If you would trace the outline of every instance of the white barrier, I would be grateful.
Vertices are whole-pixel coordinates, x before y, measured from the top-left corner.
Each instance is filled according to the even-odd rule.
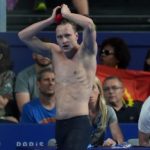
[[[0,32],[6,32],[6,21],[7,23],[6,18],[6,0],[0,0]]]

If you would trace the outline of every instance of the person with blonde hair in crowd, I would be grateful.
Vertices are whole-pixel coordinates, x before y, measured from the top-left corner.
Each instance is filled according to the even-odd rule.
[[[93,128],[93,131],[91,137],[91,144],[96,147],[101,145],[106,146],[110,146],[123,143],[124,139],[118,123],[117,117],[114,111],[110,106],[106,105],[105,99],[104,98],[102,86],[100,81],[99,78],[95,77],[95,80],[91,94],[89,102],[89,114]],[[109,126],[113,139],[109,138],[104,141],[104,136],[107,126]]]

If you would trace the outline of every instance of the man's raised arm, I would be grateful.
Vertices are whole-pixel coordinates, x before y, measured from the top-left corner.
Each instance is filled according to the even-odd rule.
[[[28,27],[24,29],[18,33],[19,38],[30,47],[33,49],[47,49],[47,48],[46,44],[37,38],[36,35],[38,33],[48,26],[54,23],[55,21],[56,12],[59,8],[60,10],[60,6],[56,6],[58,7],[54,8],[52,13],[51,17],[48,18],[42,21],[40,21],[31,25]]]
[[[85,48],[86,49],[93,53],[97,52],[96,36],[96,32],[95,25],[92,19],[90,18],[79,14],[71,13],[68,7],[66,6],[68,5],[63,4],[61,9],[61,13],[63,17],[64,18],[65,18],[75,23],[80,26],[84,29],[83,34],[83,45]]]

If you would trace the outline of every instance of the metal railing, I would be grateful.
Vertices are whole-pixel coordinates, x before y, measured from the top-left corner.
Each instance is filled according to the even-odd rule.
[[[6,23],[7,25],[6,20],[6,0],[0,0],[0,32],[6,32]]]

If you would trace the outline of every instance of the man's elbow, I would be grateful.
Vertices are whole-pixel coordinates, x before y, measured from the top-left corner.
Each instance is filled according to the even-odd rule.
[[[91,31],[95,31],[95,25],[92,19],[90,19],[87,23],[86,28]]]
[[[24,37],[22,32],[21,30],[18,34],[19,39],[21,39],[21,41]]]
[[[25,35],[23,31],[20,31],[18,34],[19,39],[22,41],[27,41],[28,39]]]

